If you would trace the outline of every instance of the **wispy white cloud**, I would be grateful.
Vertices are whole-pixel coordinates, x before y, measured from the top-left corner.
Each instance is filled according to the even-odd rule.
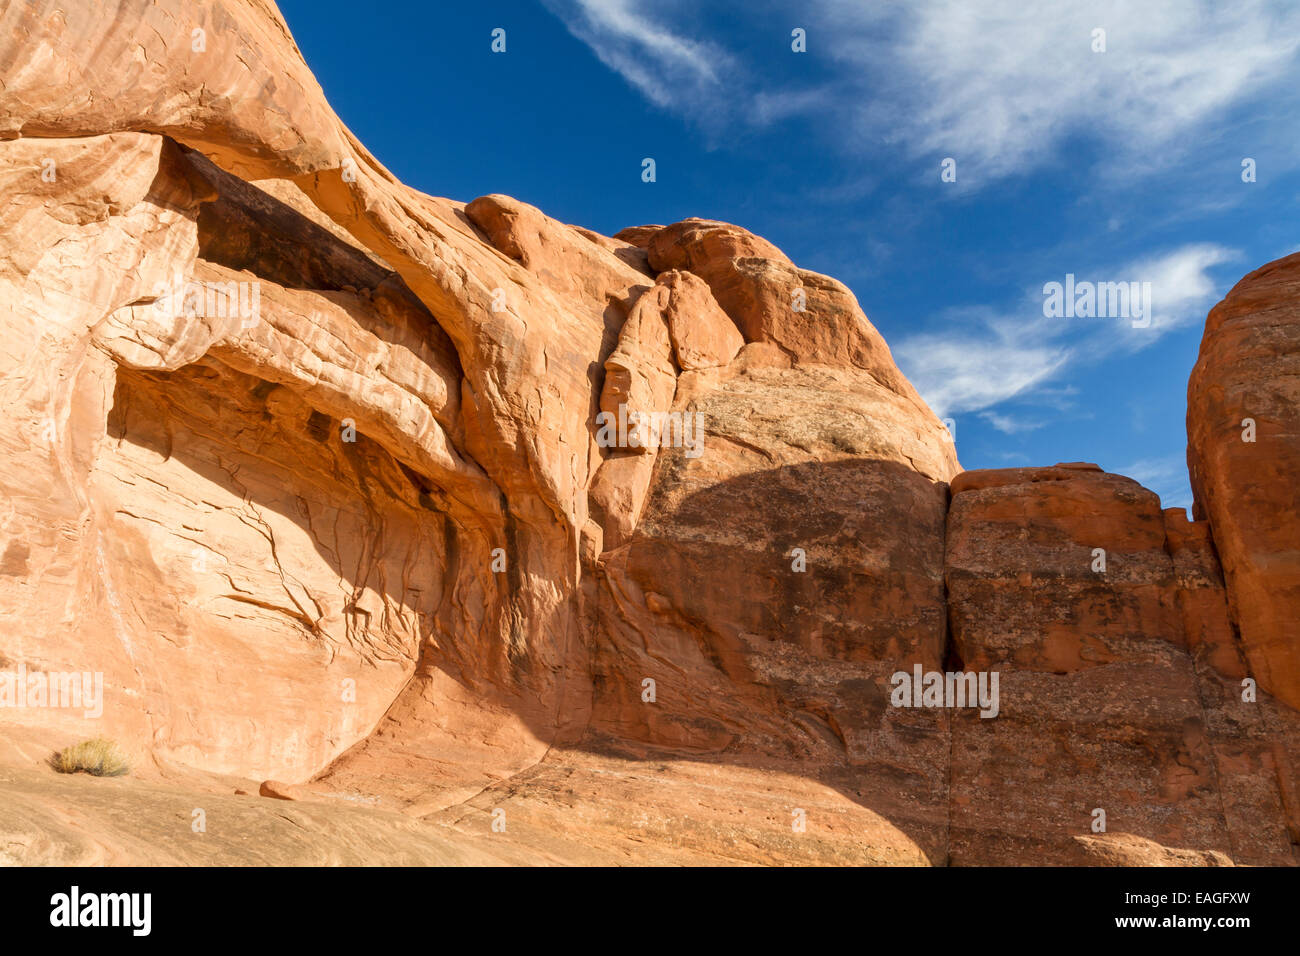
[[[1217,266],[1240,261],[1243,257],[1240,252],[1214,243],[1197,243],[1184,246],[1164,255],[1146,258],[1133,264],[1124,275],[1115,276],[1116,281],[1123,279],[1152,283],[1152,325],[1150,329],[1133,329],[1130,322],[1127,327],[1134,333],[1125,340],[1130,349],[1142,348],[1147,344],[1140,333],[1153,333],[1158,336],[1173,329],[1203,322],[1208,308],[1219,290],[1208,271]]]
[[[986,411],[979,413],[979,417],[986,421],[996,429],[1006,434],[1011,435],[1033,431],[1043,427],[1044,423],[1028,421],[1017,417],[986,410]]]
[[[1023,326],[985,309],[964,309],[946,314],[943,321],[944,331],[905,337],[893,350],[897,363],[940,418],[963,412],[987,409],[1044,383],[1068,364],[1069,349],[1049,341],[1046,335],[1025,336]]]
[[[674,0],[545,0],[549,8],[604,62],[655,103],[709,127],[745,123],[764,125],[807,116],[847,151],[878,150],[883,141],[908,158],[957,158],[960,185],[984,182],[1036,167],[1077,137],[1105,148],[1110,175],[1126,176],[1175,163],[1185,147],[1202,141],[1195,134],[1241,100],[1264,94],[1291,95],[1300,49],[1300,6],[1287,0],[1243,0],[1227,5],[1207,0],[1158,0],[1067,3],[1051,0],[895,0],[865,4],[858,0],[817,0],[791,9],[788,19],[807,29],[809,58],[817,58],[816,78],[798,86],[766,80],[770,42],[746,42],[743,24],[772,21],[755,19],[749,0],[733,0],[710,9],[729,29],[707,29],[700,6]],[[1093,52],[1095,29],[1105,30],[1105,52]]]
[[[1157,168],[1176,158],[1177,146],[1189,132],[1211,121],[1230,105],[1294,73],[1300,35],[1300,7],[1275,0],[1251,0],[1231,5],[1173,0],[1062,3],[1057,0],[1026,0],[1013,4],[992,0],[932,0],[866,5],[849,0],[826,0],[814,6],[828,46],[847,74],[864,63],[881,63],[892,81],[885,92],[892,107],[861,113],[868,126],[884,122],[917,155],[953,155],[978,178],[992,178],[1035,167],[1075,135],[1098,142],[1128,165]],[[1094,52],[1096,29],[1105,30],[1105,52]]]
[[[656,105],[683,110],[693,109],[690,104],[715,106],[726,101],[729,91],[740,80],[740,62],[718,43],[678,33],[668,24],[680,19],[681,5],[674,3],[643,4],[625,0],[546,0],[546,5],[558,16],[573,35],[589,46],[602,63],[620,75]]]
[[[899,365],[940,417],[965,412],[981,412],[1044,388],[1067,372],[1120,353],[1130,353],[1152,345],[1171,330],[1202,321],[1221,290],[1208,270],[1241,257],[1236,251],[1214,244],[1194,243],[1123,266],[1077,273],[1082,282],[1151,282],[1151,322],[1147,328],[1134,328],[1130,318],[1053,318],[1042,315],[1042,283],[1030,288],[1018,304],[1001,311],[985,306],[947,311],[935,323],[940,329],[905,337],[893,350]],[[1013,434],[1012,418],[992,416],[985,419],[1002,431]],[[1064,274],[1044,277],[1044,282],[1064,280]]]

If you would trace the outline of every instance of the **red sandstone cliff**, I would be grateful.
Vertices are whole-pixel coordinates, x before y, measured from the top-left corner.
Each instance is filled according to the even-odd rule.
[[[381,167],[334,116],[271,3],[120,0],[114,17],[68,17],[59,3],[28,0],[0,12],[0,327],[0,395],[10,426],[0,432],[0,669],[104,674],[103,716],[50,707],[0,708],[0,853],[20,862],[373,862],[1292,863],[1300,836],[1300,584],[1298,256],[1253,272],[1211,314],[1189,392],[1189,459],[1198,503],[1195,523],[1129,479],[1083,465],[961,473],[948,433],[895,366],[887,346],[842,283],[798,268],[774,245],[733,225],[696,219],[597,236],[502,195],[463,204],[414,192]],[[920,670],[998,672],[998,712],[894,705],[892,674]],[[42,764],[49,751],[86,736],[112,736],[137,757],[136,774],[112,782],[58,778]],[[321,836],[305,842],[231,792],[270,778],[304,785],[300,809]],[[263,838],[256,852],[226,830],[192,842],[189,819],[156,813],[142,830],[130,808],[164,808],[181,793]],[[664,413],[669,445],[606,441],[635,412]]]

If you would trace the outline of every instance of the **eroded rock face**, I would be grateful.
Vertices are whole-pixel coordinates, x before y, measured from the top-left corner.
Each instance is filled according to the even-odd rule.
[[[23,623],[3,653],[32,670],[102,672],[105,682],[103,727],[176,759],[219,771],[306,776],[371,730],[410,675],[446,588],[448,524],[416,476],[448,467],[469,477],[466,489],[485,483],[455,452],[437,419],[454,420],[459,397],[458,360],[418,302],[393,294],[380,273],[373,289],[307,294],[197,257],[200,203],[213,196],[178,148],[157,135],[121,134],[74,141],[42,140],[39,153],[56,160],[58,200],[34,205],[5,232],[14,246],[49,248],[5,277],[12,358],[3,382],[7,406],[24,422],[6,456],[6,490],[13,505],[6,526],[11,572],[2,580],[6,617]],[[65,712],[6,711],[37,726],[67,726]],[[6,160],[21,164],[30,142],[6,144]],[[63,297],[54,322],[37,322],[54,294]],[[206,301],[209,291],[230,289],[218,315]],[[359,434],[345,442],[344,417]]]
[[[1269,760],[1269,748],[1294,735],[1294,720],[1270,734],[1259,732],[1264,712],[1285,713],[1276,701],[1242,701],[1239,662],[1225,641],[1226,596],[1202,525],[1189,525],[1181,512],[1161,513],[1158,497],[1131,480],[1076,463],[1048,468],[966,472],[953,480],[946,563],[953,654],[963,669],[999,672],[1002,704],[996,720],[961,711],[953,718],[952,857],[956,863],[1090,863],[1098,845],[1079,838],[1080,825],[1104,817],[1105,831],[1151,838],[1166,846],[1211,850],[1243,863],[1290,862],[1284,794],[1290,771]],[[1250,820],[1269,820],[1265,833]]]
[[[1193,387],[1193,464],[1208,523],[1161,512],[1154,494],[1090,465],[961,474],[950,436],[899,371],[850,291],[736,225],[697,219],[600,236],[500,194],[464,204],[411,191],[380,166],[334,116],[272,5],[249,0],[125,2],[110,21],[70,17],[42,0],[0,11],[0,183],[0,397],[12,427],[1,431],[0,669],[102,674],[102,715],[50,707],[0,708],[0,782],[23,808],[72,793],[39,777],[47,750],[81,736],[113,736],[132,752],[150,785],[293,796],[304,817],[347,832],[347,858],[365,861],[366,839],[311,802],[341,797],[408,814],[416,831],[374,815],[375,860],[409,859],[408,844],[450,862],[1085,863],[1292,863],[1297,839],[1297,721],[1286,571],[1294,502],[1241,476],[1296,477],[1286,446],[1286,315],[1286,272],[1252,283],[1213,314]],[[898,673],[999,670],[999,714],[895,703]],[[111,824],[120,803],[103,800],[103,841],[89,848],[42,810],[53,859],[168,862],[168,854]],[[1252,402],[1278,455],[1269,472],[1214,430]],[[1254,379],[1232,354],[1232,335],[1271,359]],[[4,817],[0,826],[30,847],[32,823]],[[1255,676],[1261,693],[1243,701],[1241,680]],[[1113,833],[1091,831],[1098,806]]]

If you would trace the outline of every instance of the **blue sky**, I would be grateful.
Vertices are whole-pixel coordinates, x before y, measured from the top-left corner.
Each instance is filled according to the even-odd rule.
[[[1297,249],[1297,101],[1300,97],[1300,4],[1146,0],[1124,3],[809,0],[799,3],[662,0],[547,0],[537,3],[280,0],[289,26],[337,112],[379,159],[416,189],[465,201],[493,191],[517,196],[560,220],[611,234],[626,226],[700,216],[735,222],[775,242],[799,265],[844,280],[891,345],[898,362],[940,416],[953,419],[963,467],[1002,467],[1087,459],[1144,482],[1171,507],[1190,506],[1184,460],[1186,386],[1208,310],[1244,273]],[[1043,286],[1068,275],[1091,282],[1151,282],[1152,320],[1145,329],[1122,317],[1046,317]],[[644,157],[656,160],[657,182],[640,180]],[[491,52],[493,29],[506,30],[506,53]],[[794,28],[805,30],[807,53],[791,50]],[[942,163],[955,159],[956,182],[941,181]],[[1246,158],[1254,160],[1255,182],[1242,181]]]

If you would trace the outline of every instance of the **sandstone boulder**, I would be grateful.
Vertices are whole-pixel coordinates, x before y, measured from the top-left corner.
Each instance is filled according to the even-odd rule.
[[[796,362],[858,368],[920,407],[925,405],[895,365],[887,345],[865,316],[852,293],[838,281],[797,267],[776,246],[732,224],[690,218],[661,230],[649,239],[649,264],[656,270],[685,269],[705,280],[718,303],[739,328],[746,342],[772,343]]]
[[[743,337],[727,315],[718,306],[706,284],[692,273],[672,269],[658,276],[658,284],[668,287],[669,293],[665,315],[677,365],[683,371],[693,371],[727,365],[745,344]]]

